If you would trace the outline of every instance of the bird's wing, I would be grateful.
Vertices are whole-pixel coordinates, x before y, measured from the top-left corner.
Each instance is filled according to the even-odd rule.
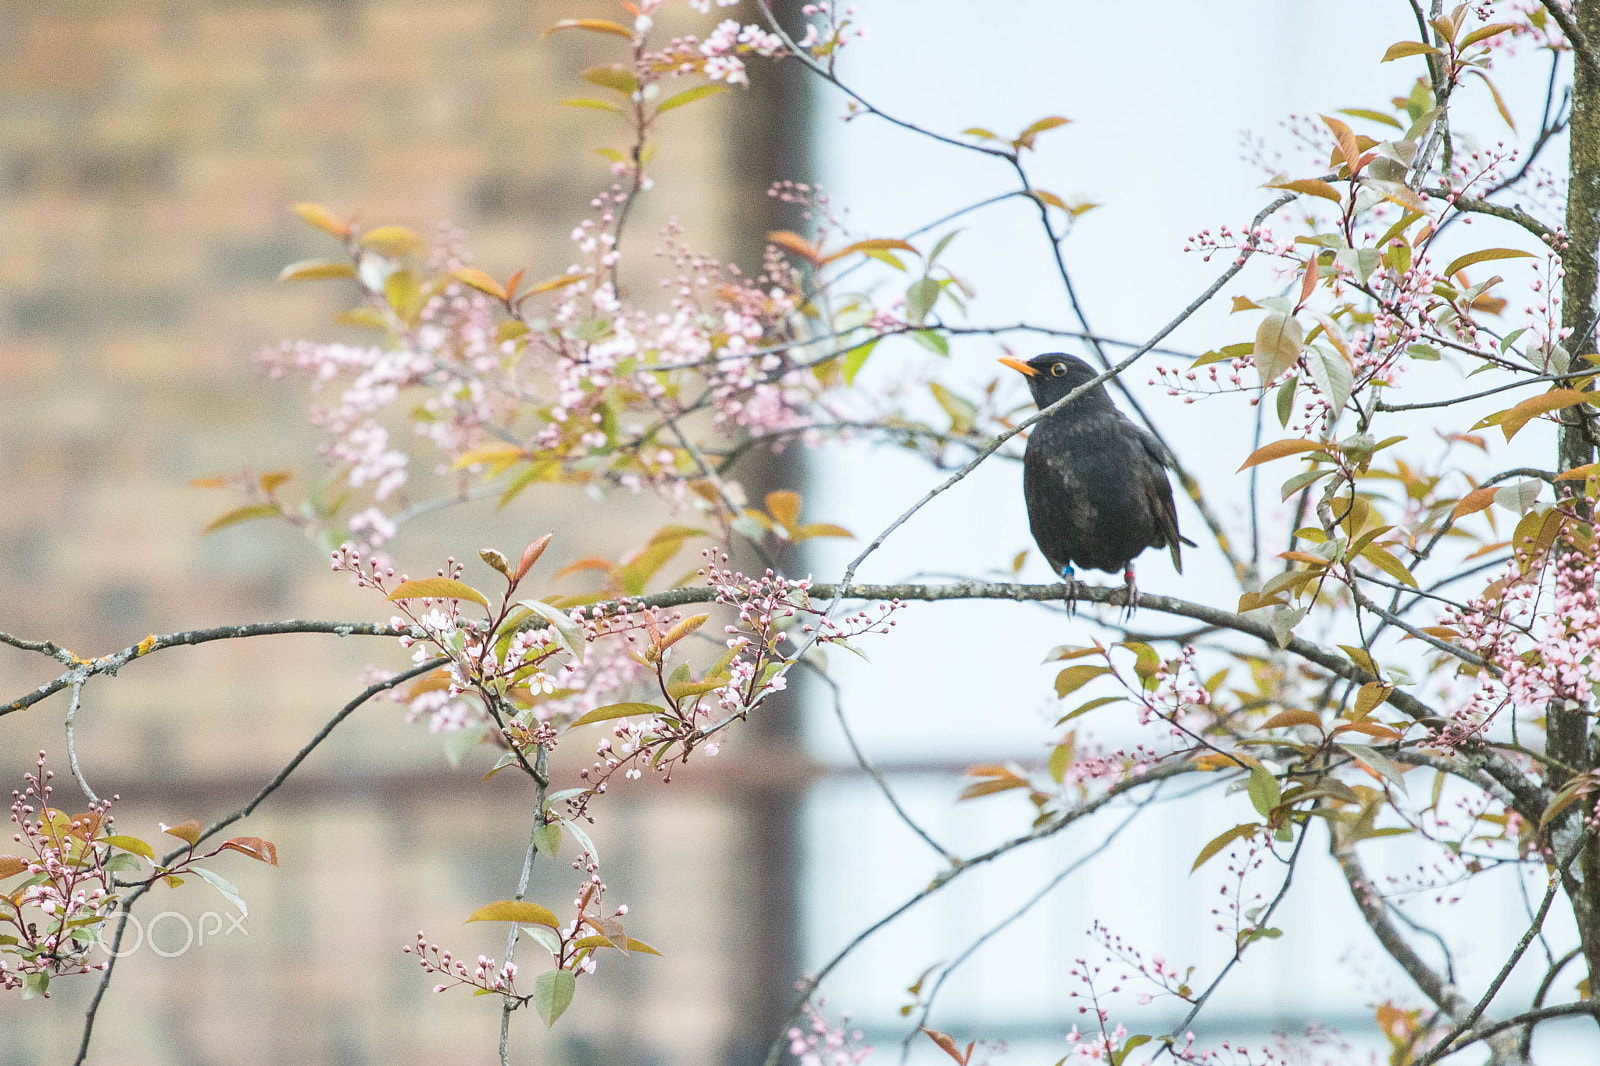
[[[1176,463],[1173,457],[1154,434],[1144,427],[1125,419],[1132,430],[1137,437],[1152,460],[1162,467],[1170,469],[1176,469]]]

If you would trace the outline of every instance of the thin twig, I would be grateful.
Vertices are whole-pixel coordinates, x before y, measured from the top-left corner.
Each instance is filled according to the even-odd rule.
[[[804,663],[810,667],[813,675],[824,683],[830,689],[834,714],[842,732],[860,768],[870,776],[900,820],[947,862],[952,865],[960,864],[959,857],[940,844],[918,823],[905,810],[890,787],[882,771],[867,759],[848,724],[844,713],[841,687],[838,683],[808,660]]]
[[[72,692],[64,724],[70,769],[79,786],[92,805],[99,806],[102,802],[87,782],[81,770],[76,751],[74,729],[75,716],[80,706],[82,689],[87,679],[86,675],[72,684]]]
[[[821,982],[858,947],[877,932],[923,901],[934,895],[966,872],[1026,845],[1052,836],[1083,818],[1099,810],[1120,795],[1132,789],[1195,770],[1194,763],[1182,762],[1149,769],[1142,776],[1116,784],[1105,794],[1062,813],[1050,821],[1021,836],[1011,839],[937,875],[932,882],[856,935],[815,974],[798,983],[801,994],[792,1009],[785,1017],[778,1036],[770,1046],[764,1066],[776,1066],[784,1048],[789,1025]]]
[[[1160,788],[1159,784],[1151,796],[1136,803],[1134,808],[1099,844],[1064,867],[1016,910],[983,933],[970,944],[948,965],[943,968],[928,994],[916,1025],[907,1035],[902,1044],[900,1062],[905,1066],[913,1039],[927,1023],[938,994],[948,978],[991,939],[1023,917],[1067,878],[1101,855],[1115,840],[1148,806],[1156,801]]]
[[[449,660],[432,659],[370,686],[341,708],[265,787],[236,812],[219,820],[203,831],[193,844],[173,850],[161,859],[159,865],[166,867],[226,827],[246,817],[283,784],[286,779],[333,730],[352,713],[372,697],[441,666]],[[74,1066],[82,1066],[87,1057],[96,1016],[114,971],[122,940],[133,905],[158,882],[153,880],[139,886],[122,901],[116,916],[121,919],[108,952],[107,966],[86,1011],[82,1034]]]
[[[548,772],[548,749],[541,745],[536,753],[534,779],[536,783],[535,807],[529,840],[514,899],[522,901],[526,894],[536,853],[540,830],[545,827],[545,804],[549,779]],[[510,1066],[508,1051],[510,1018],[517,1006],[517,1001],[508,996],[503,998],[499,1040],[499,1054],[501,1066]],[[513,922],[507,936],[505,963],[508,968],[513,961],[514,951],[520,932],[520,924]]]

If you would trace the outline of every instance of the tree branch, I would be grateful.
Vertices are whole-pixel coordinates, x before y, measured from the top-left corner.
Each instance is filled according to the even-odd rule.
[[[448,660],[432,659],[370,686],[342,707],[264,788],[251,800],[237,811],[219,820],[203,831],[193,844],[172,851],[161,859],[160,866],[167,866],[228,826],[246,817],[283,784],[286,779],[333,730],[352,713],[374,696],[433,670]],[[97,1013],[110,982],[119,956],[120,946],[133,905],[158,882],[153,880],[139,886],[121,902],[117,915],[121,919],[109,950],[106,968],[87,1009],[79,1047],[73,1066],[82,1066],[87,1057]]]

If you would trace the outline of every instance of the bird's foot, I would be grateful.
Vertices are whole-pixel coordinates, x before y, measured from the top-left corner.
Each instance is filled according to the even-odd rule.
[[[1126,568],[1124,574],[1124,582],[1125,600],[1122,615],[1124,621],[1131,619],[1138,606],[1139,597],[1135,579],[1135,572],[1134,567],[1131,562]]]
[[[1062,568],[1060,574],[1064,587],[1064,607],[1069,618],[1076,614],[1076,603],[1075,596],[1077,591],[1078,583],[1074,569],[1071,563],[1067,563]]]

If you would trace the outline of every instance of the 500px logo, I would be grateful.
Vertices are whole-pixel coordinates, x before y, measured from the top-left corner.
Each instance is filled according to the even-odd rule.
[[[184,955],[192,947],[203,946],[208,937],[229,936],[236,931],[248,937],[244,914],[205,912],[194,919],[178,912],[166,911],[150,917],[145,923],[135,916],[119,915],[119,919],[131,927],[131,947],[129,930],[124,931],[121,945],[114,948],[112,938],[100,945],[107,955],[119,958],[136,953],[145,947],[164,959]]]

